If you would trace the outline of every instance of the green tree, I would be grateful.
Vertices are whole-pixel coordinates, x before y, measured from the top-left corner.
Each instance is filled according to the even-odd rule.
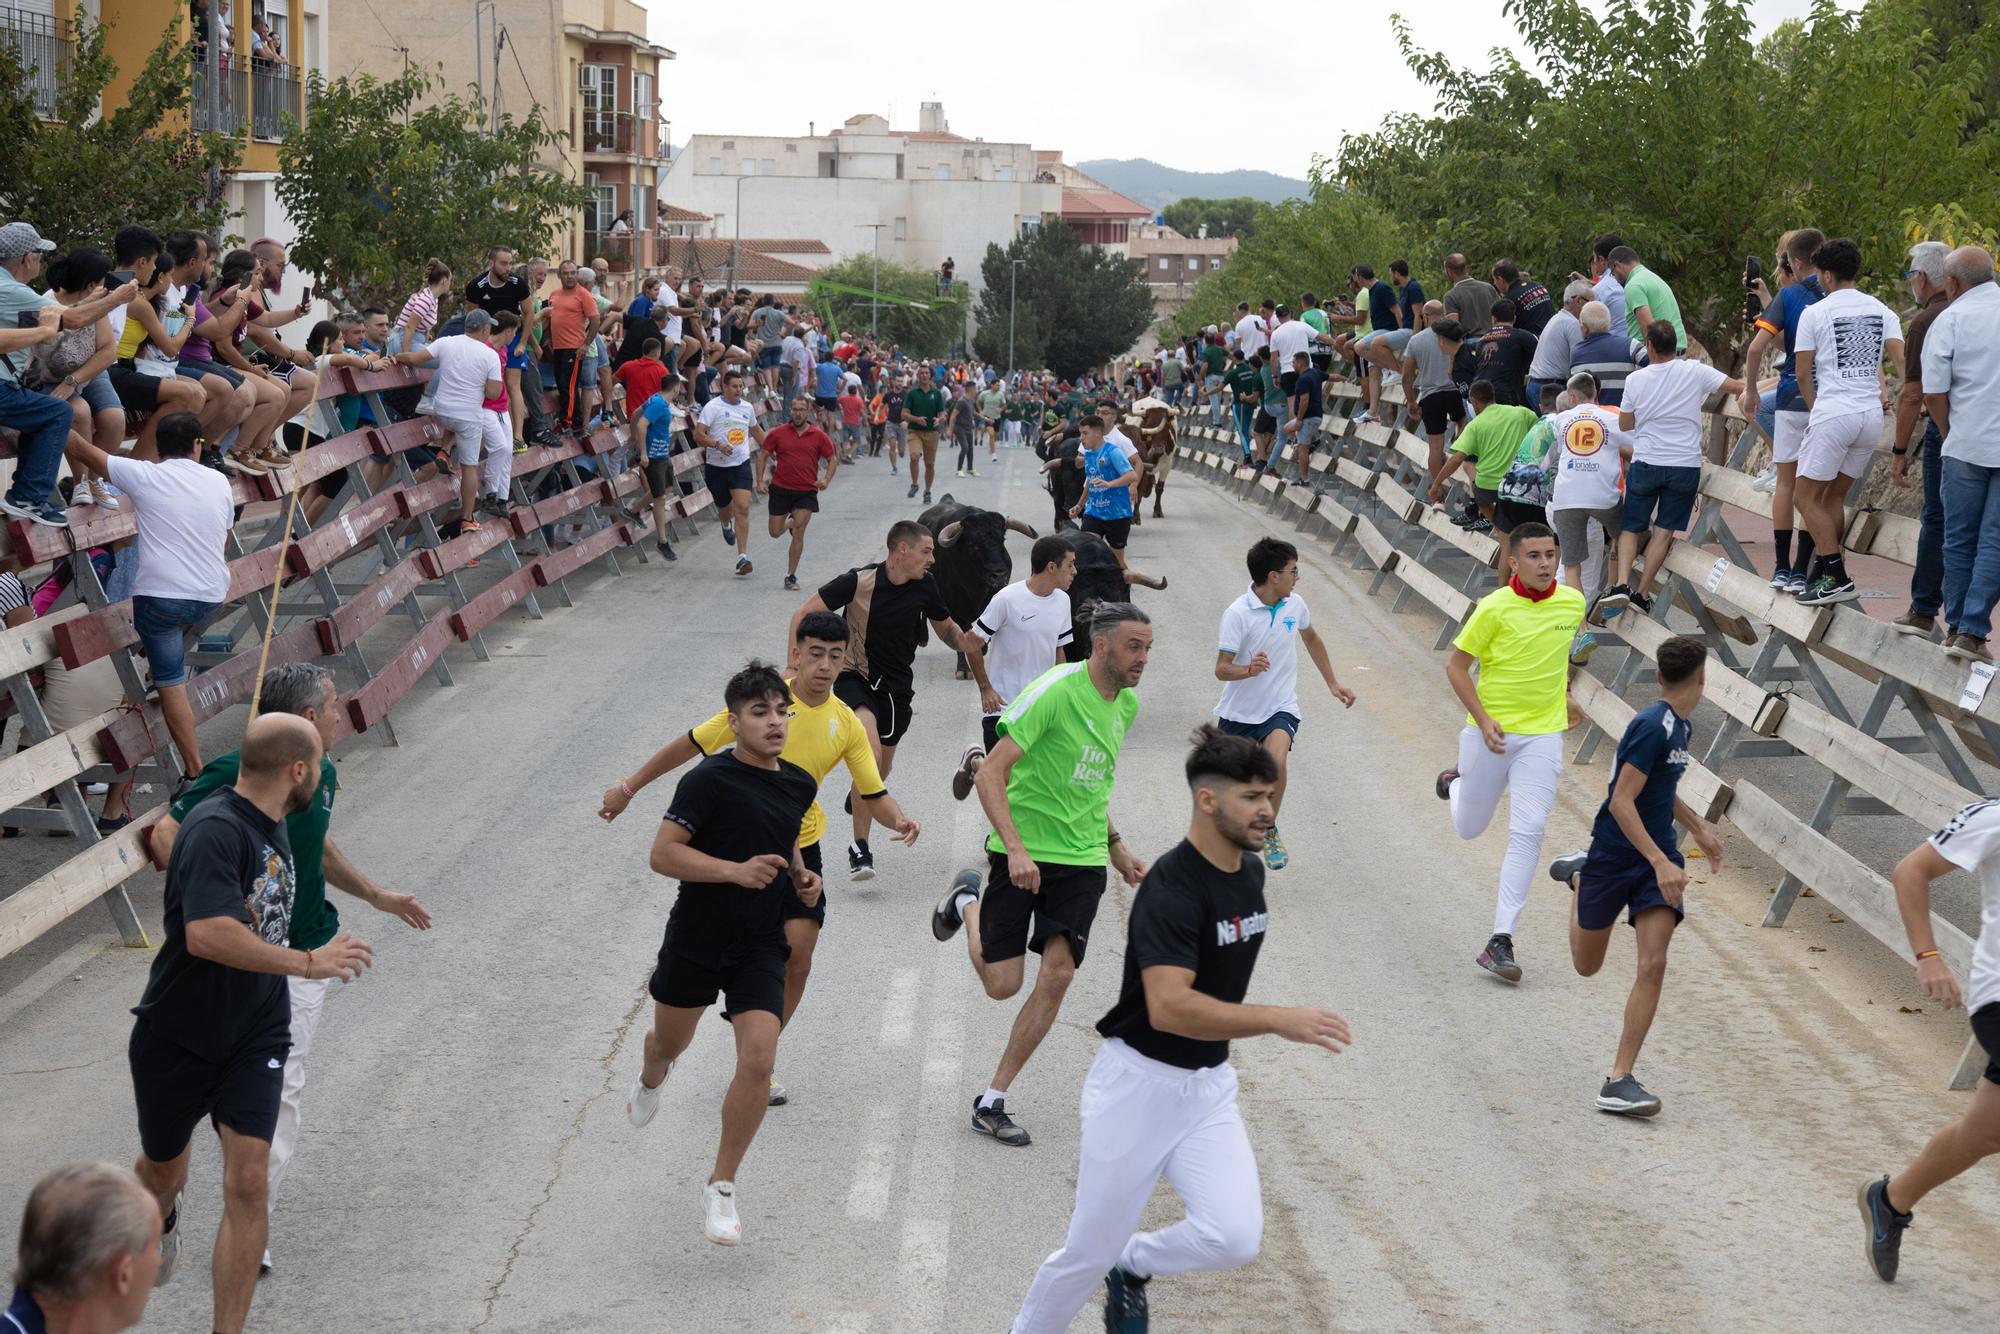
[[[0,37],[0,219],[26,219],[62,249],[89,243],[108,249],[113,233],[123,225],[138,223],[160,232],[188,228],[218,233],[231,216],[224,201],[210,192],[209,171],[231,172],[240,158],[240,140],[214,134],[193,135],[188,129],[192,60],[189,47],[165,35],[136,75],[126,102],[101,116],[102,92],[119,72],[106,50],[103,26],[79,15],[71,60],[57,75],[54,120],[40,122],[21,49]]]
[[[589,193],[544,164],[562,141],[533,109],[523,120],[504,115],[490,131],[480,102],[443,91],[441,76],[412,66],[396,79],[311,77],[307,126],[290,134],[280,152],[279,198],[300,229],[291,255],[349,305],[392,305],[417,284],[427,259],[440,258],[459,275],[478,271],[491,245],[503,244],[525,253],[547,250],[558,227],[584,205]]]
[[[1271,207],[1249,196],[1224,199],[1183,198],[1167,206],[1162,213],[1165,223],[1186,237],[1195,237],[1204,225],[1210,237],[1229,236],[1245,238],[1253,233]]]
[[[1013,295],[1013,365],[1047,369],[1070,380],[1130,350],[1153,321],[1152,296],[1138,268],[1129,260],[1083,244],[1073,229],[1053,221],[1001,248],[990,243],[981,264],[983,287],[978,304],[974,351],[984,361],[1004,366],[1009,362],[1010,291]],[[1016,278],[1012,261],[1023,260]]]
[[[964,335],[968,302],[964,287],[956,284],[951,295],[940,297],[936,270],[910,268],[883,261],[878,265],[872,255],[856,254],[820,270],[819,277],[830,282],[920,302],[924,308],[871,301],[868,296],[821,291],[815,294],[814,307],[830,317],[833,328],[857,334],[869,330],[872,308],[881,343],[898,345],[905,354],[918,357],[943,357]]]

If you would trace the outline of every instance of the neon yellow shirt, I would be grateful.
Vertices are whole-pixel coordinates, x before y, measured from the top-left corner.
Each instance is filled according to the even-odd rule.
[[[870,799],[885,792],[864,728],[849,706],[830,694],[823,704],[809,708],[794,698],[787,737],[780,757],[801,767],[819,784],[839,764],[846,763],[857,798]],[[689,737],[705,756],[735,743],[726,708],[691,731]],[[816,800],[802,822],[798,840],[801,848],[817,844],[825,830],[825,814]]]
[[[1454,641],[1454,646],[1478,658],[1477,693],[1481,704],[1506,733],[1528,735],[1559,733],[1567,729],[1566,688],[1571,643],[1588,606],[1581,592],[1559,582],[1548,597],[1533,602],[1505,586],[1481,599]]]

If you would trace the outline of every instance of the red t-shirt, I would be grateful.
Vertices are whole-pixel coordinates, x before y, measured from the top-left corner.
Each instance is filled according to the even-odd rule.
[[[860,425],[865,404],[859,395],[849,392],[839,396],[837,401],[841,411],[843,423],[847,425]]]
[[[658,391],[667,369],[664,364],[649,357],[640,357],[624,364],[614,371],[614,376],[624,389],[628,415],[634,412]]]
[[[843,342],[831,350],[833,358],[845,365],[853,360],[859,350],[857,346],[851,343]]]
[[[826,432],[816,425],[809,425],[801,432],[787,422],[766,432],[763,443],[766,452],[777,455],[770,483],[781,489],[795,491],[813,491],[818,487],[818,460],[835,456],[835,445]]]

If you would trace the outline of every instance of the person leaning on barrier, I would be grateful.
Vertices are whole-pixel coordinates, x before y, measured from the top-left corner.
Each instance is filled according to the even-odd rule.
[[[161,1219],[157,1203],[131,1171],[109,1162],[67,1164],[46,1174],[32,1190],[22,1216],[13,1296],[0,1321],[4,1334],[107,1334],[136,1326],[142,1318],[160,1263]]]
[[[1947,305],[1943,263],[1951,248],[1939,241],[1921,241],[1911,247],[1905,277],[1920,308],[1906,327],[1903,378],[1895,404],[1891,475],[1896,486],[1906,486],[1911,436],[1920,417],[1926,420],[1917,450],[1921,463],[1922,502],[1919,541],[1911,579],[1909,611],[1892,623],[1898,633],[1930,637],[1943,604],[1944,511],[1942,485],[1942,438],[1938,424],[1925,414],[1922,375],[1923,345],[1930,326]]]
[[[1951,304],[1930,324],[1921,367],[1926,407],[1941,433],[1942,481],[1945,520],[1943,609],[1950,636],[1946,651],[1966,660],[1988,661],[1992,610],[2000,591],[2000,513],[1988,505],[2000,492],[2000,287],[1996,287],[1993,256],[1978,246],[1963,246],[1951,252],[1943,264],[1944,287]]]

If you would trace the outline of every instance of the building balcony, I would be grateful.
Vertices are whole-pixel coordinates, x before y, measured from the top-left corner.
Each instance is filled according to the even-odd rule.
[[[68,68],[72,53],[72,32],[68,21],[14,7],[0,5],[0,44],[8,45],[24,71],[37,116],[44,120],[54,120],[57,113],[57,96],[60,80]]]
[[[256,140],[278,142],[287,138],[287,119],[293,127],[303,122],[304,79],[299,67],[253,60],[250,73],[251,95],[251,133]]]
[[[210,71],[204,50],[197,46],[192,57],[191,106],[191,124],[196,133],[216,133],[233,137],[240,137],[249,118],[250,107],[248,73],[233,62],[219,65],[217,85],[211,100]]]
[[[635,157],[656,160],[662,158],[661,140],[663,123],[627,112],[585,110],[580,113],[582,149],[584,153]]]

